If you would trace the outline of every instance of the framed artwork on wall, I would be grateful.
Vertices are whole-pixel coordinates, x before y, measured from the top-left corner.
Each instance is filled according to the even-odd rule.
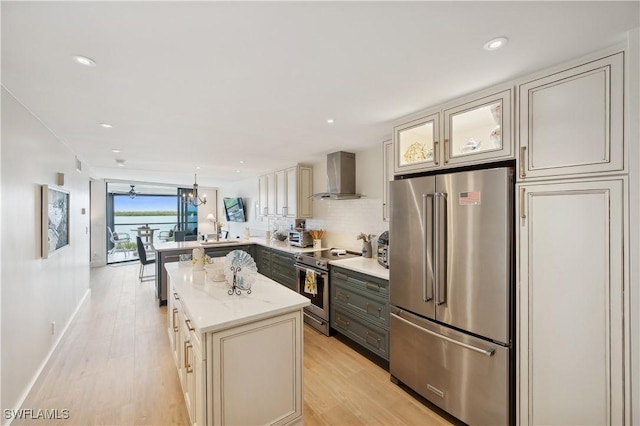
[[[70,238],[69,231],[69,209],[70,195],[67,191],[47,185],[42,185],[42,257],[47,258],[61,249],[69,245]]]

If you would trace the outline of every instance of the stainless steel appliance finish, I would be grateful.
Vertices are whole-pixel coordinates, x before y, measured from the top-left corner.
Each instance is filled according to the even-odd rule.
[[[314,194],[314,198],[319,199],[350,199],[359,198],[362,196],[356,193],[355,181],[356,177],[356,167],[355,154],[350,152],[338,151],[327,155],[327,193]]]
[[[289,245],[303,248],[305,247],[309,247],[313,246],[313,240],[308,231],[304,230],[290,230],[288,238],[289,240]]]
[[[330,291],[329,268],[329,261],[359,256],[358,254],[346,252],[339,254],[333,249],[327,249],[325,250],[295,255],[296,281],[297,292],[302,295],[310,299],[311,304],[304,308],[304,321],[317,330],[328,336],[330,335],[329,317],[330,313]],[[313,272],[317,291],[316,295],[310,294],[304,291],[306,277],[309,270]]]
[[[389,259],[388,255],[389,249],[389,231],[385,231],[378,236],[377,245],[377,255],[378,263],[386,268],[389,268]]]
[[[511,319],[513,246],[512,241],[513,209],[513,171],[510,167],[399,180],[391,183],[391,215],[390,232],[394,237],[390,242],[390,299],[394,314],[391,323],[390,371],[393,377],[405,383],[434,403],[468,424],[509,423],[509,385],[497,386],[493,383],[511,380],[510,351],[513,333]],[[494,348],[490,357],[460,344],[472,338],[486,343],[480,345],[472,342],[473,347]],[[492,408],[471,409],[476,402],[487,398],[506,409],[508,413]],[[425,380],[440,376],[449,378],[439,380],[428,389]],[[479,381],[475,379],[490,373],[492,377]],[[446,357],[445,362],[440,358],[446,353],[459,355]],[[487,412],[494,413],[489,417],[484,417]],[[405,321],[411,316],[410,324]]]
[[[390,350],[393,376],[400,379],[404,383],[443,409],[469,424],[478,425],[509,425],[509,406],[507,398],[509,390],[509,348],[477,338],[397,309],[390,316],[391,331]],[[398,363],[398,354],[402,357]]]

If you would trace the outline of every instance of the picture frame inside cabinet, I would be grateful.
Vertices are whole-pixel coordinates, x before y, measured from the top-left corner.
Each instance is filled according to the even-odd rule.
[[[44,184],[41,191],[42,207],[41,222],[42,226],[41,247],[41,255],[44,259],[48,258],[70,244],[70,212],[69,208],[70,204],[70,193],[57,187],[51,186]]]

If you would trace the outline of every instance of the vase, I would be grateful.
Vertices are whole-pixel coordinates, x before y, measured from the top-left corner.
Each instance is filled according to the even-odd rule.
[[[362,256],[366,258],[371,258],[372,256],[372,247],[371,242],[363,242],[362,251]]]

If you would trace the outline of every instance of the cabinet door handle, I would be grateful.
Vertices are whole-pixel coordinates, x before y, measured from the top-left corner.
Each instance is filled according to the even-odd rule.
[[[189,331],[191,332],[195,331],[195,328],[193,328],[189,319],[185,319],[185,324],[186,324]]]
[[[371,282],[366,282],[366,287],[371,290],[378,291],[380,291],[381,287],[379,284],[369,283]]]
[[[180,299],[177,293],[175,291],[173,294],[175,300],[180,300]]]
[[[192,373],[193,369],[189,361],[188,352],[190,351],[188,350],[192,348],[192,345],[188,339],[184,343],[184,369],[185,367],[187,373]]]
[[[173,328],[174,332],[178,332],[179,329],[177,324],[176,323],[176,316],[178,312],[178,310],[177,308],[173,308],[173,314],[172,320]]]
[[[526,193],[526,189],[521,187],[520,192],[520,218],[525,219],[526,219],[525,204]]]
[[[444,160],[445,164],[448,164],[448,145],[449,139],[445,138],[444,141]]]
[[[439,155],[439,143],[438,141],[434,141],[433,143],[434,149],[434,157],[433,155],[435,165],[439,165],[439,159],[438,161]]]
[[[366,331],[365,336],[367,343],[368,343],[376,347],[376,348],[380,348],[381,339],[377,337],[372,335],[368,332],[367,333]]]
[[[339,298],[341,298],[347,301],[349,301],[349,295],[340,291],[337,291],[336,293],[336,297]]]
[[[339,316],[336,320],[336,322],[343,326],[344,328],[348,328],[350,323],[348,323],[350,322],[345,320],[340,317]]]
[[[522,178],[526,177],[526,171],[525,156],[526,146],[522,146],[521,148],[520,146],[520,154],[519,158],[520,162],[520,177]]]
[[[377,307],[372,305],[368,303],[366,303],[366,310],[368,314],[371,306],[374,310],[377,310],[377,315],[380,316],[382,311],[382,309],[381,307]]]

